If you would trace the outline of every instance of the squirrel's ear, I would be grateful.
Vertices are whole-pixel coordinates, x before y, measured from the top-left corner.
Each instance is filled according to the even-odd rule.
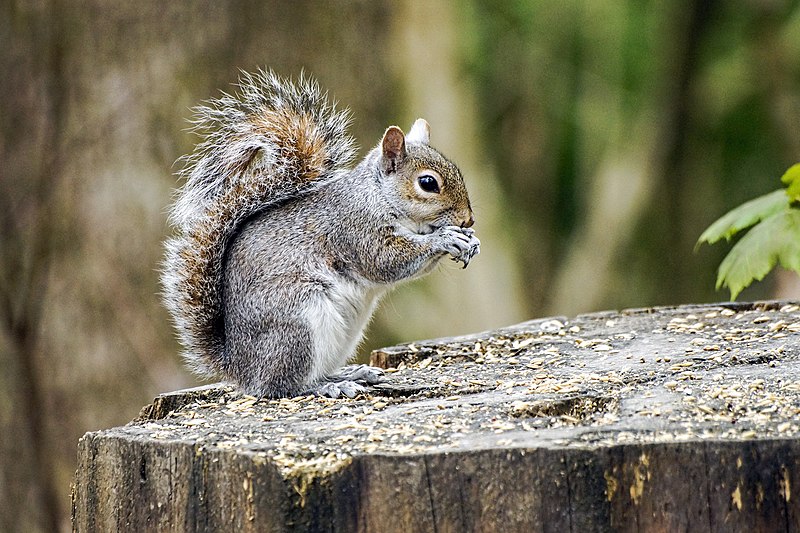
[[[427,145],[430,143],[430,125],[426,120],[419,118],[414,123],[406,138],[407,142],[412,143],[419,143]]]
[[[386,131],[381,142],[383,167],[388,173],[395,171],[397,166],[406,155],[405,142],[405,137],[401,129],[395,126],[390,126]]]

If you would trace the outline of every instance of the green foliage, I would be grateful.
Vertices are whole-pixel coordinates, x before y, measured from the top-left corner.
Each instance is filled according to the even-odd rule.
[[[749,201],[734,209],[724,215],[707,228],[699,238],[698,245],[704,242],[712,244],[722,239],[729,240],[737,233],[784,210],[789,206],[790,201],[783,188]]]
[[[800,273],[800,209],[796,206],[800,199],[800,164],[794,164],[780,179],[788,188],[777,190],[748,202],[732,210],[713,223],[700,237],[697,244],[705,243],[712,244],[722,239],[729,240],[743,229],[752,228],[734,246],[718,267],[717,288],[725,287],[730,290],[731,300],[735,300],[739,293],[754,281],[761,281],[778,263],[787,269]]]
[[[800,163],[798,163],[789,168],[782,177],[781,180],[787,187],[786,192],[792,202],[800,202]]]

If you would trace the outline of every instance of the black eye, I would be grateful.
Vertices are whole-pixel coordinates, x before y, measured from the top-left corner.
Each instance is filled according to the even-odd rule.
[[[438,183],[435,177],[428,175],[422,175],[418,177],[418,182],[421,189],[426,192],[431,193],[439,193],[440,191]]]

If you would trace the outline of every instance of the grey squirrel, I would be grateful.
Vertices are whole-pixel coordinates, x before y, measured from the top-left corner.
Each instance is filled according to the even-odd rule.
[[[348,168],[356,156],[355,142],[347,132],[351,114],[331,103],[315,81],[302,76],[296,82],[259,69],[255,74],[242,73],[236,95],[225,94],[195,109],[194,128],[204,138],[186,159],[183,186],[178,190],[170,216],[176,235],[166,241],[162,279],[164,302],[172,316],[189,365],[198,373],[222,376],[250,395],[273,398],[307,394],[352,397],[381,379],[381,370],[361,364],[341,368],[353,355],[380,297],[396,283],[426,274],[446,255],[466,266],[480,250],[473,229],[473,213],[460,169],[429,145],[429,124],[419,118],[406,136],[396,125],[388,128],[379,144],[353,169]]]

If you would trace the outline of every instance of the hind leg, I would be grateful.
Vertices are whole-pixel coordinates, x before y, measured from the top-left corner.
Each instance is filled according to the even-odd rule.
[[[327,379],[334,382],[343,381],[352,381],[364,385],[370,385],[383,382],[384,371],[380,368],[362,364],[348,365],[343,367]]]
[[[334,374],[326,378],[307,391],[307,393],[326,397],[337,398],[344,396],[352,398],[359,394],[367,392],[366,385],[370,385],[382,382],[384,373],[382,369],[361,364],[362,365],[349,365],[342,368]]]
[[[234,320],[226,333],[226,349],[228,356],[227,374],[237,383],[244,392],[253,396],[271,398],[290,397],[298,395],[305,389],[312,363],[311,335],[308,329],[302,321],[280,320],[267,317]]]

